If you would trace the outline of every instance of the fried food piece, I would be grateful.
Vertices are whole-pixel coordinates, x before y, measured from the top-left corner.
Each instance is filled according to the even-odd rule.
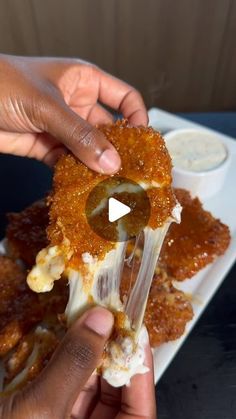
[[[57,337],[53,332],[42,327],[38,326],[34,331],[24,336],[19,343],[16,349],[4,360],[5,370],[6,371],[4,379],[4,394],[18,390],[38,376],[39,374],[49,361],[59,342]]]
[[[167,150],[161,134],[150,127],[130,127],[126,120],[118,121],[114,124],[99,126],[99,128],[114,146],[120,155],[121,157],[122,165],[118,173],[118,175],[125,178],[131,176],[131,179],[137,182],[142,181],[153,184],[155,182],[160,186],[169,186],[172,180],[171,175],[171,167],[172,169],[171,159]]]
[[[190,302],[183,292],[176,289],[173,285],[171,280],[167,278],[165,281],[161,280],[159,276],[155,274],[149,296],[144,319],[146,325],[149,333],[150,343],[152,347],[156,347],[162,344],[162,343],[174,340],[180,337],[184,333],[186,325],[193,317],[193,310]]]
[[[179,189],[175,191],[178,199],[183,207],[182,216],[182,221],[180,225],[174,224],[171,226],[161,254],[161,266],[165,265],[168,272],[172,277],[180,280],[193,275],[213,260],[217,256],[224,252],[229,244],[230,238],[228,227],[217,220],[207,212],[203,210],[201,205],[198,199],[192,199],[189,193]],[[149,322],[146,315],[146,323],[149,330],[152,335],[152,341],[153,345],[166,341],[167,337],[161,339],[159,325],[161,324],[163,328],[166,320],[162,317],[168,313],[163,308],[160,314],[161,307],[158,302],[160,320],[151,326],[150,320],[154,317],[149,315]],[[55,309],[57,313],[62,313],[66,304],[68,292],[68,288],[65,283],[59,281],[52,293],[55,293],[55,301],[59,301],[59,307]],[[160,299],[162,294],[162,308],[165,301],[164,293],[168,294],[165,286],[161,287],[159,274],[158,279],[159,286],[152,287],[148,302],[147,313],[152,313],[151,307],[153,307],[153,312],[157,312],[153,290],[157,292],[156,304]],[[18,341],[19,325],[14,322],[5,329],[5,334],[10,336]],[[48,306],[48,312],[52,313],[55,308],[51,297],[51,293],[39,295],[45,303],[45,310]],[[39,237],[43,237],[40,229],[44,227],[38,223],[38,218],[30,216],[35,212],[28,212],[31,224],[35,223],[35,232],[39,231]],[[187,304],[185,321],[190,319],[189,301],[186,299]],[[174,287],[167,286],[171,295],[176,295]],[[178,310],[177,303],[184,302],[184,294],[182,300],[178,298],[174,309]],[[176,291],[178,297],[181,295],[180,291]],[[56,287],[62,287],[62,289],[57,291]],[[206,248],[208,253],[206,258],[205,250]],[[158,324],[158,330],[153,331]],[[63,296],[63,302],[60,298],[59,295]],[[167,275],[167,283],[170,279]],[[49,309],[48,303],[52,304]],[[172,319],[170,315],[167,319]],[[122,295],[125,293],[123,288]],[[7,337],[2,340],[8,340]],[[171,242],[175,239],[175,243]],[[177,330],[174,326],[173,330]],[[44,208],[47,211],[46,205]],[[183,310],[183,316],[185,315]]]
[[[198,198],[192,199],[188,191],[181,189],[176,189],[175,192],[177,198],[183,208],[181,215],[181,223],[171,225],[165,239],[161,252],[159,260],[159,265],[165,268],[168,273],[175,279],[181,281],[187,278],[190,278],[200,270],[213,261],[217,257],[224,254],[230,242],[230,235],[229,228],[218,219],[214,218],[211,213],[203,209],[202,205]]]
[[[4,380],[4,392],[12,391],[22,387],[28,382],[34,379],[44,367],[50,358],[56,347],[60,339],[65,334],[65,328],[58,319],[58,313],[64,313],[66,304],[68,299],[68,289],[66,281],[61,280],[49,294],[37,294],[31,291],[26,282],[26,271],[10,258],[0,255],[0,356],[3,360],[6,372]],[[47,325],[47,329],[38,326],[41,322],[45,325]]]
[[[193,311],[191,303],[182,291],[177,290],[172,283],[172,279],[167,274],[165,270],[158,268],[154,276],[148,299],[144,318],[144,322],[148,330],[149,334],[150,343],[153,348],[159,346],[163,343],[177,339],[183,334],[187,323],[193,318]],[[140,263],[138,256],[132,267],[132,272],[129,266],[125,264],[121,285],[121,290],[122,300],[125,302],[126,298],[133,286],[133,283],[139,269]]]
[[[15,347],[20,340],[24,334],[25,332],[25,328],[19,320],[13,319],[1,329],[0,334],[0,357],[1,357],[8,353],[11,349]]]
[[[216,257],[224,253],[228,246],[230,241],[230,235],[228,227],[217,220],[208,212],[203,209],[201,203],[197,198],[192,199],[188,191],[176,188],[175,193],[183,208],[181,219],[181,224],[172,224],[164,242],[159,261],[160,265],[165,267],[168,271],[175,279],[180,280],[191,277],[208,264],[212,262]],[[30,207],[18,214],[10,214],[9,219],[10,222],[7,228],[7,236],[9,243],[11,254],[16,258],[20,258],[30,266],[34,263],[37,254],[39,250],[47,245],[46,229],[48,220],[48,208],[43,200],[37,202]]]
[[[93,172],[71,155],[62,156],[56,165],[53,182],[53,191],[50,198],[50,221],[47,232],[50,245],[38,253],[35,265],[27,277],[28,284],[35,292],[46,292],[51,290],[55,281],[59,280],[63,274],[69,280],[70,294],[65,313],[68,325],[76,319],[85,309],[97,304],[107,307],[115,313],[116,339],[110,341],[106,347],[101,370],[103,377],[113,386],[120,386],[128,383],[133,375],[146,372],[144,361],[144,345],[142,325],[149,290],[162,242],[170,223],[179,220],[180,207],[177,202],[171,186],[171,160],[161,135],[150,128],[129,126],[128,121],[118,121],[116,124],[98,127],[119,152],[122,164],[117,176],[135,183],[135,187],[128,187],[126,182],[117,182],[116,178]],[[126,243],[118,239],[120,230],[113,224],[109,224],[108,228],[114,228],[114,240],[108,240],[96,234],[90,226],[86,218],[86,204],[95,185],[97,192],[91,201],[90,211],[100,218],[103,228],[107,225],[108,215],[106,204],[111,195],[119,199],[120,194],[126,196],[137,194],[137,183],[144,188],[149,199],[150,215],[143,229],[145,238],[140,273],[125,308],[120,301],[120,278],[122,274]],[[134,222],[130,216],[130,222],[119,220],[119,228],[133,233],[134,224],[139,224],[144,211],[139,210]],[[109,186],[104,186],[100,182],[109,179]],[[138,207],[137,201],[141,202],[139,194],[134,209]]]
[[[70,258],[69,266],[76,267],[81,264],[81,254],[89,253],[96,257],[103,259],[107,252],[113,248],[114,244],[95,234],[88,224],[85,215],[85,205],[90,192],[98,183],[111,177],[99,174],[92,171],[71,155],[64,155],[57,164],[54,175],[53,192],[50,202],[50,222],[47,232],[51,246],[60,245],[66,239],[74,253]],[[121,168],[116,175],[120,177],[130,179],[135,182],[148,185],[147,195],[150,201],[151,211],[149,225],[154,229],[163,225],[167,218],[172,216],[172,211],[176,204],[176,200],[171,187],[171,160],[165,146],[164,141],[159,133],[150,128],[139,127],[131,128],[126,121],[118,121],[114,124],[101,126],[99,128],[120,153],[122,164]]]
[[[42,319],[43,313],[42,309],[38,301],[38,296],[29,289],[26,282],[26,274],[16,262],[5,256],[0,255],[0,326],[0,356],[4,355],[17,344],[24,334],[35,324]]]
[[[54,330],[58,335],[62,335],[65,329],[58,319],[58,314],[64,313],[68,297],[68,289],[66,281],[61,280],[49,294],[37,294],[31,291],[26,282],[27,273],[16,262],[5,256],[0,255],[0,346],[0,357],[6,355],[29,331],[32,327],[42,321]]]
[[[34,264],[36,255],[43,247],[47,246],[48,242],[46,232],[46,228],[49,221],[48,212],[48,208],[46,205],[46,200],[43,199],[34,203],[20,213],[12,213],[8,214],[9,223],[6,230],[6,236],[8,240],[8,253],[15,259],[19,259],[26,263],[30,267]]]

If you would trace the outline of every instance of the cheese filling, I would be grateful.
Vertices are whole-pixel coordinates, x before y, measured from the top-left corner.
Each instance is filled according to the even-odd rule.
[[[100,305],[108,308],[115,313],[124,313],[121,328],[124,333],[120,334],[116,329],[116,339],[108,342],[105,352],[103,363],[101,367],[102,376],[114,387],[128,385],[132,376],[138,373],[145,373],[148,368],[144,365],[145,355],[145,347],[144,330],[142,326],[148,295],[156,265],[164,238],[172,221],[180,222],[181,205],[177,204],[172,211],[172,216],[165,222],[163,226],[154,230],[147,226],[144,230],[144,243],[141,264],[134,286],[124,303],[120,299],[120,283],[125,259],[127,242],[117,242],[113,249],[108,252],[103,260],[99,260],[88,253],[83,253],[82,257],[83,263],[81,270],[76,270],[65,266],[72,253],[67,246],[55,246],[44,249],[37,255],[36,265],[28,275],[27,281],[30,288],[38,292],[44,292],[52,289],[54,281],[59,279],[62,274],[68,278],[69,284],[69,299],[65,313],[68,325],[69,325],[86,310],[93,305]],[[129,263],[132,263],[132,254],[129,258]]]

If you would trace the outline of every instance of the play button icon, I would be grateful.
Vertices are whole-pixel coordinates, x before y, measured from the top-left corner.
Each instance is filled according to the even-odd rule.
[[[108,218],[110,222],[113,222],[118,220],[129,213],[130,213],[131,209],[130,207],[126,205],[114,198],[109,198],[108,201]]]
[[[129,179],[123,178],[116,176],[112,176],[100,182],[91,190],[87,199],[85,209],[87,221],[94,232],[101,237],[112,242],[128,240],[138,235],[148,223],[150,215],[150,203],[146,191],[137,183]]]

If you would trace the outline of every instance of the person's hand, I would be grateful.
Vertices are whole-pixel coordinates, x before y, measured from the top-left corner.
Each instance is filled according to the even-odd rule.
[[[146,125],[148,121],[147,113],[141,95],[133,88],[124,82],[111,76],[92,64],[75,59],[37,58],[28,58],[4,55],[0,55],[0,152],[33,157],[53,165],[65,147],[70,150],[84,163],[93,170],[110,174],[116,172],[120,166],[120,157],[114,148],[94,126],[95,124],[108,123],[113,120],[112,115],[102,107],[102,103],[118,111],[134,125]]]
[[[119,389],[113,388],[97,376],[93,372],[100,362],[105,343],[111,332],[113,325],[113,317],[110,312],[100,307],[96,307],[88,311],[71,327],[50,361],[38,378],[22,390],[6,398],[0,406],[0,417],[6,419],[23,419],[28,418],[43,419],[62,419],[70,417],[74,419],[114,419],[139,418],[156,419],[152,362],[151,349],[147,347],[147,355],[146,364],[151,371],[143,375],[138,375],[132,378],[130,386]]]

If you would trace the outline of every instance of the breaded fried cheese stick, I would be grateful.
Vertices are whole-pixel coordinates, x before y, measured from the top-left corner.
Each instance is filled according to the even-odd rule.
[[[161,135],[151,128],[129,126],[128,121],[119,121],[114,124],[101,126],[100,129],[119,152],[123,164],[114,178],[93,172],[71,155],[62,156],[55,168],[52,194],[50,198],[50,220],[47,232],[49,245],[38,253],[35,265],[28,276],[27,281],[31,289],[37,292],[46,292],[51,290],[54,282],[63,276],[67,278],[70,288],[69,299],[65,313],[68,325],[83,313],[89,307],[99,304],[111,310],[115,317],[115,325],[112,337],[105,348],[103,360],[99,370],[105,379],[113,386],[121,386],[129,383],[132,376],[138,373],[144,373],[148,370],[144,363],[145,331],[142,325],[149,291],[162,243],[171,222],[180,222],[181,207],[178,203],[171,187],[171,160]],[[107,215],[104,202],[111,193],[115,196],[136,193],[136,184],[144,190],[149,200],[150,210],[147,222],[143,229],[143,247],[141,264],[133,287],[124,304],[120,297],[120,285],[128,240],[120,240],[120,233],[126,232],[128,237],[136,237],[137,225],[141,225],[142,213],[142,204],[137,212],[135,220],[130,216],[122,218],[115,224],[104,225],[110,235],[111,241],[97,234],[89,224],[86,206],[92,190],[99,185],[95,196],[90,203],[90,215],[96,225],[102,225]],[[103,182],[107,178],[110,182],[108,189]],[[124,179],[123,183],[116,182],[117,177]],[[126,179],[135,183],[131,186]],[[133,264],[130,255],[128,263]]]

